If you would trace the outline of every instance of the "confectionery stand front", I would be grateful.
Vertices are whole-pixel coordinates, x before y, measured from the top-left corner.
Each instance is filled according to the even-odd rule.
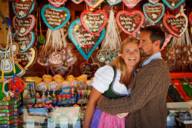
[[[91,82],[95,72],[100,67],[109,63],[117,56],[122,41],[129,36],[140,38],[140,29],[147,26],[158,26],[166,33],[166,42],[162,49],[163,58],[169,67],[172,80],[169,90],[167,100],[167,108],[168,112],[167,119],[167,127],[172,128],[177,128],[192,127],[192,72],[192,0],[0,0],[0,128],[81,128],[85,113],[86,107],[92,87]]]

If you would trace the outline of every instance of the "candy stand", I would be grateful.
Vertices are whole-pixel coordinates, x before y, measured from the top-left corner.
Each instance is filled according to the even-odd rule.
[[[167,126],[171,128],[177,128],[191,127],[192,121],[192,23],[192,0],[8,0],[0,0],[0,79],[0,128],[81,128],[91,88],[91,82],[96,70],[105,64],[109,64],[117,56],[122,41],[129,36],[140,38],[140,29],[147,26],[158,26],[165,32],[166,36],[165,44],[161,50],[164,59],[169,67],[172,80],[167,99],[167,107],[169,112],[167,120]]]

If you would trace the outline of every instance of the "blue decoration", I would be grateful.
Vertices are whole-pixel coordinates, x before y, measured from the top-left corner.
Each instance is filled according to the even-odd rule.
[[[69,38],[75,46],[80,53],[84,58],[84,59],[88,60],[92,54],[102,41],[104,39],[106,31],[104,28],[100,34],[99,36],[98,34],[98,38],[96,42],[93,43],[95,43],[91,49],[86,53],[84,51],[80,43],[82,43],[78,41],[79,39],[75,37],[75,31],[77,28],[81,30],[84,29],[84,31],[86,31],[86,34],[90,34],[90,33],[85,30],[82,25],[79,18],[77,20],[73,21],[69,27],[68,32]],[[94,37],[95,37],[95,35],[91,35]],[[87,41],[83,42],[86,43],[86,42]],[[80,28],[77,27],[82,27]]]
[[[185,0],[181,0],[177,3],[175,4],[177,5],[172,5],[174,4],[170,3],[166,0],[162,0],[164,4],[172,10],[173,10],[177,8],[182,4],[186,1]]]
[[[45,5],[44,5],[41,11],[41,16],[43,20],[47,27],[53,31],[57,30],[65,26],[68,21],[69,21],[70,17],[70,13],[69,9],[65,7],[61,7],[57,8],[49,4]],[[50,25],[48,22],[47,18],[45,16],[46,9],[51,9],[56,11],[61,12],[61,11],[66,13],[66,16],[64,21],[61,21],[63,22],[59,25],[55,26],[55,27]],[[50,16],[49,18],[51,18]]]
[[[143,9],[144,15],[147,20],[153,24],[158,23],[162,18],[165,13],[165,6],[163,4],[159,3],[151,4],[153,3],[147,3],[143,5]],[[148,16],[146,8],[148,6],[155,6],[153,7],[157,6],[161,6],[162,7],[162,11],[159,17],[155,20],[152,19],[152,18]],[[154,9],[154,11],[155,11],[155,10]],[[154,12],[154,14],[155,14],[155,13]]]

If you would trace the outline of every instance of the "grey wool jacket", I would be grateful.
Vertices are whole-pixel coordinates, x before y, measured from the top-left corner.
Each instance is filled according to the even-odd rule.
[[[153,60],[148,64],[142,67],[138,72],[135,78],[132,82],[132,87],[131,94],[130,96],[117,99],[109,99],[105,97],[101,97],[103,98],[98,102],[98,107],[102,110],[109,113],[114,114],[122,113],[127,112],[129,113],[127,117],[126,118],[126,128],[166,128],[166,118],[167,114],[166,103],[166,99],[168,91],[168,88],[170,84],[170,78],[169,71],[167,66],[162,59],[155,59],[157,60]]]

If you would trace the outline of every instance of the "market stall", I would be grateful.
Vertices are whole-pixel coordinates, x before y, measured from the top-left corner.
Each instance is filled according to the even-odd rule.
[[[91,81],[96,70],[104,64],[109,64],[117,56],[122,41],[130,35],[139,39],[140,35],[140,29],[147,26],[158,26],[166,33],[166,42],[161,50],[164,58],[169,67],[172,81],[167,99],[168,105],[168,110],[172,113],[167,117],[174,117],[169,126],[178,126],[184,127],[186,121],[192,121],[191,110],[192,106],[191,102],[192,98],[192,23],[192,0],[47,0],[12,0],[8,1],[0,0],[0,36],[2,40],[0,43],[0,112],[0,128],[17,127],[35,128],[42,127],[55,128],[53,127],[64,128],[70,127],[77,128],[82,127],[86,106],[91,89]],[[178,116],[182,112],[188,112],[189,116],[181,121],[182,116]],[[3,7],[7,8],[6,13],[1,8]],[[182,124],[176,124],[177,121]],[[6,15],[9,11],[9,16]]]

